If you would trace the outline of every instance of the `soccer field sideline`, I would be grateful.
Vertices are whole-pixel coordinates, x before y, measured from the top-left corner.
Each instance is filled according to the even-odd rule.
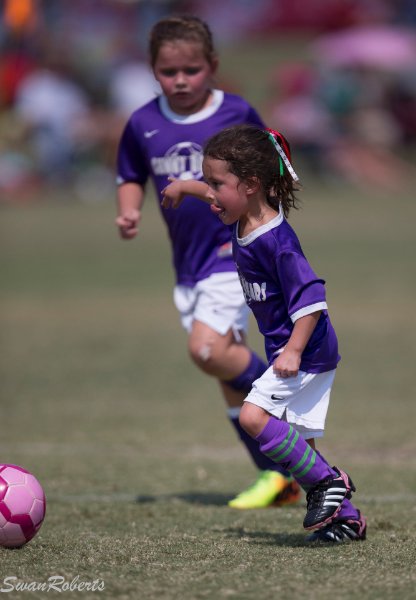
[[[153,496],[149,495],[141,495],[125,492],[120,493],[102,494],[50,494],[47,498],[47,502],[74,503],[88,503],[92,502],[101,503],[120,503],[151,504],[157,502],[163,502],[176,498],[180,499],[180,494],[162,494]],[[359,503],[370,505],[376,503],[387,504],[404,503],[402,502],[416,503],[416,494],[408,493],[408,494],[366,495],[359,495]],[[250,514],[251,511],[240,511],[240,514]],[[190,502],[196,504],[203,505],[205,502]],[[302,502],[298,504],[301,506]]]

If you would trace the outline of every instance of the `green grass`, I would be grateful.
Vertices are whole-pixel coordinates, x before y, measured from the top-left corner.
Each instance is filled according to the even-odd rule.
[[[64,197],[22,206],[2,206],[1,279],[1,414],[0,461],[20,464],[33,471],[44,486],[48,501],[47,517],[37,537],[20,551],[0,550],[0,585],[10,575],[26,582],[43,582],[55,575],[87,581],[104,580],[104,592],[77,592],[82,597],[183,600],[234,598],[240,600],[271,596],[301,599],[414,599],[416,550],[415,519],[416,480],[415,411],[413,376],[415,327],[414,228],[416,209],[411,193],[391,199],[385,195],[311,186],[304,194],[304,208],[292,217],[314,269],[327,279],[329,307],[339,336],[342,358],[333,393],[326,434],[320,448],[334,462],[350,471],[358,488],[355,500],[369,519],[368,541],[339,547],[308,548],[301,527],[305,506],[245,512],[232,511],[225,506],[227,499],[252,481],[255,472],[227,421],[217,385],[192,367],[185,351],[185,338],[171,301],[173,278],[165,233],[151,197],[146,207],[141,237],[130,243],[119,242],[113,225],[114,209],[110,198],[99,205],[83,205]],[[251,342],[261,352],[263,343],[252,325]],[[40,592],[11,593],[14,598],[45,597]]]

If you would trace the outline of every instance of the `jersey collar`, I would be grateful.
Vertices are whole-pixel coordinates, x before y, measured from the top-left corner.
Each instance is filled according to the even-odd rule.
[[[159,97],[159,106],[162,113],[167,119],[175,123],[184,124],[193,124],[205,120],[214,114],[222,104],[224,97],[224,91],[215,89],[214,88],[212,101],[209,106],[195,113],[188,115],[180,115],[172,111],[164,94]]]
[[[238,245],[242,246],[246,246],[253,242],[256,239],[268,231],[272,230],[278,226],[283,222],[284,218],[282,207],[280,205],[279,214],[267,223],[259,227],[250,233],[246,236],[242,238],[238,237],[238,232],[239,222],[236,223],[236,229],[237,235],[236,237]]]

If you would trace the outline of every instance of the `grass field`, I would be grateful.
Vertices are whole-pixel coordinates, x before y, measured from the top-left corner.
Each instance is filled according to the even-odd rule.
[[[358,488],[355,500],[369,519],[368,541],[334,548],[305,546],[302,525],[304,502],[297,507],[239,512],[226,508],[226,500],[253,480],[255,472],[228,423],[216,384],[191,366],[185,350],[185,339],[171,301],[172,278],[165,235],[154,204],[148,201],[141,237],[130,244],[119,241],[114,230],[112,198],[95,205],[82,205],[63,195],[26,206],[2,206],[1,279],[1,418],[0,461],[19,464],[33,471],[44,485],[48,501],[47,517],[38,536],[21,550],[0,549],[0,588],[7,576],[22,582],[44,582],[51,576],[105,581],[103,592],[77,592],[81,597],[181,600],[270,597],[332,599],[414,599],[416,548],[415,519],[416,482],[415,407],[413,386],[415,325],[414,310],[415,202],[410,192],[394,199],[382,194],[365,194],[352,190],[319,189],[312,187],[304,192],[304,209],[292,217],[314,268],[327,279],[328,298],[343,357],[337,376],[322,451],[351,472]],[[13,591],[13,598],[46,597],[37,592]],[[262,344],[253,324],[251,335],[252,344],[262,352]]]
[[[304,502],[289,508],[239,512],[226,508],[226,500],[252,482],[257,474],[228,424],[217,385],[192,367],[185,351],[185,338],[171,300],[173,280],[165,232],[150,197],[146,207],[142,232],[135,242],[125,243],[116,238],[112,197],[97,204],[81,204],[69,192],[51,193],[31,204],[0,206],[1,330],[1,392],[0,461],[19,464],[34,472],[43,485],[48,499],[47,517],[37,537],[21,550],[0,549],[0,592],[6,577],[16,577],[18,582],[45,582],[50,577],[104,582],[104,591],[72,593],[83,598],[147,600],[256,600],[260,598],[327,600],[410,600],[416,598],[416,464],[414,378],[416,326],[415,234],[416,206],[412,190],[395,196],[327,184],[324,188],[309,184],[304,193],[304,207],[292,220],[314,269],[326,279],[330,310],[339,338],[342,357],[333,392],[326,433],[320,448],[330,460],[350,471],[357,486],[356,502],[368,518],[368,541],[337,547],[306,547],[303,528]],[[224,70],[247,84],[240,90],[256,105],[266,102],[266,89],[259,84],[277,61],[295,57],[301,46],[294,43],[264,48],[262,55],[245,44],[223,59]],[[10,598],[63,597],[56,592],[13,591]],[[252,323],[251,343],[262,353],[262,343]]]

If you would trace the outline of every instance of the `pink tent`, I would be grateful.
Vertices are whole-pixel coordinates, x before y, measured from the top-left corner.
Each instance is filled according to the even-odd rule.
[[[311,50],[314,57],[324,64],[338,67],[359,66],[389,70],[399,70],[411,67],[416,68],[416,31],[406,28],[387,26],[363,26],[348,29],[319,37],[312,43]]]

